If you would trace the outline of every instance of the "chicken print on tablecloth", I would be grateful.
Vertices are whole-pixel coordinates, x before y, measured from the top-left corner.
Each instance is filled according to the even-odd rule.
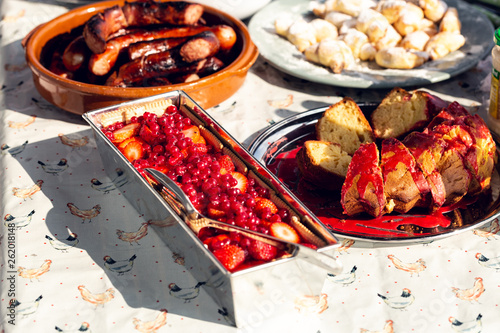
[[[24,129],[30,125],[34,123],[37,116],[36,115],[32,115],[25,121],[17,121],[19,122],[10,121],[8,122],[8,126],[9,128],[18,129]]]
[[[19,216],[13,216],[13,215],[9,213],[4,216],[4,225],[7,227],[13,227],[19,230],[20,229],[29,225],[35,212],[35,210],[33,210],[27,214]]]
[[[116,190],[127,183],[128,182],[128,178],[124,172],[119,168],[116,169],[117,174],[115,178],[114,177],[111,181],[105,182],[101,182],[99,179],[95,178],[91,179],[91,187],[96,190],[105,193],[103,194],[107,194],[112,191]]]
[[[104,306],[107,302],[111,301],[114,297],[115,289],[111,288],[106,289],[104,292],[100,293],[94,294],[88,289],[83,285],[79,285],[77,290],[79,290],[83,300],[91,304],[95,305],[96,308],[100,305]]]
[[[171,217],[173,216],[170,216],[163,220],[150,220],[147,222],[151,225],[163,228],[170,227],[177,224],[177,220],[173,218]]]
[[[13,195],[24,200],[28,199],[26,198],[32,199],[32,196],[38,192],[41,191],[42,186],[44,182],[43,180],[37,180],[36,183],[30,186],[22,188],[17,187],[13,187],[12,191]]]
[[[426,264],[424,260],[420,258],[414,263],[406,263],[402,261],[394,255],[391,254],[387,256],[390,261],[391,259],[391,261],[397,269],[408,272],[409,272],[411,277],[413,274],[417,274],[418,277],[420,275],[418,274],[426,269]]]
[[[405,309],[413,303],[415,299],[414,295],[412,295],[410,290],[408,288],[404,288],[401,294],[396,296],[386,296],[379,294],[377,294],[389,307],[402,310]]]
[[[481,253],[477,253],[476,256],[475,256],[481,266],[491,269],[494,269],[498,271],[500,270],[500,256],[494,257],[491,258],[486,256]]]
[[[275,108],[278,108],[283,109],[288,107],[293,104],[293,96],[292,94],[288,94],[284,99],[268,100],[267,103],[271,106]]]
[[[66,159],[64,158],[63,158],[56,162],[48,163],[46,163],[38,160],[38,164],[41,165],[42,169],[47,173],[55,176],[62,172],[66,170],[69,166]]]
[[[176,298],[184,301],[184,303],[188,303],[199,295],[201,286],[205,285],[207,283],[205,282],[198,282],[195,286],[191,287],[187,287],[183,288],[179,287],[176,283],[170,283],[168,287],[169,287],[169,294],[174,297]]]
[[[39,306],[40,301],[43,297],[44,296],[40,295],[34,301],[26,302],[20,302],[16,299],[14,298],[9,301],[9,308],[14,308],[15,310],[16,315],[21,316],[23,317],[28,316],[36,312]]]
[[[387,320],[385,323],[383,328],[381,329],[383,330],[370,330],[362,328],[360,329],[360,333],[392,333],[394,332],[393,325],[393,321],[391,320]]]
[[[82,219],[82,223],[85,223],[86,220],[89,220],[89,222],[92,222],[92,218],[93,218],[97,217],[100,213],[101,208],[100,204],[98,204],[94,206],[90,209],[81,209],[77,207],[74,203],[67,203],[67,207],[69,208],[71,214],[78,217]]]
[[[184,256],[183,258],[179,253],[173,252],[172,257],[173,258],[175,263],[179,265],[184,266],[185,264]]]
[[[148,229],[149,223],[147,222],[143,222],[145,223],[142,223],[138,230],[133,232],[126,232],[122,230],[118,229],[116,229],[116,233],[119,239],[132,245],[135,243],[138,245],[140,245],[138,241],[145,237],[148,233]]]
[[[138,331],[142,333],[155,333],[162,327],[166,325],[167,319],[167,315],[168,311],[165,309],[161,309],[159,314],[156,317],[156,318],[150,321],[144,321],[140,319],[136,318],[133,318],[133,320],[134,328]]]
[[[79,239],[76,237],[78,237],[76,233],[70,233],[68,237],[59,239],[48,235],[45,235],[45,237],[53,248],[60,251],[67,254],[69,249],[74,247],[79,243]]]
[[[491,224],[482,228],[480,228],[473,230],[473,234],[477,236],[486,238],[488,240],[495,239],[497,235],[497,234],[500,230],[500,224],[498,220],[499,219],[495,219]]]
[[[460,333],[480,333],[482,330],[482,316],[480,313],[475,319],[467,321],[460,321],[453,317],[449,317],[449,321],[454,331]]]
[[[58,135],[61,140],[61,143],[70,147],[74,149],[76,148],[80,148],[88,144],[90,139],[86,136],[73,138],[72,136],[65,135],[61,133]]]
[[[110,271],[119,274],[117,275],[122,275],[128,272],[133,269],[134,262],[137,257],[134,253],[134,255],[128,259],[120,260],[115,260],[108,255],[107,255],[103,258],[104,262],[104,266]]]
[[[48,259],[46,259],[42,265],[40,267],[36,268],[32,268],[28,269],[24,267],[20,266],[17,271],[19,276],[30,280],[32,283],[33,279],[35,279],[39,281],[39,277],[48,272],[52,263],[52,260]]]
[[[324,293],[320,295],[305,295],[301,297],[297,297],[294,301],[294,306],[296,310],[300,313],[307,314],[320,314],[324,312],[328,307],[328,295]]]
[[[331,273],[327,273],[327,280],[331,282],[345,286],[347,286],[353,283],[356,279],[356,274],[357,266],[353,266],[351,270],[349,272],[336,275],[335,275]]]
[[[85,322],[84,322],[78,326],[66,328],[62,329],[57,326],[55,326],[55,330],[58,332],[69,333],[77,333],[82,332],[91,333],[91,331],[89,323]]]
[[[337,248],[337,252],[340,254],[344,253],[348,253],[348,249],[353,245],[354,245],[355,241],[351,239],[344,239],[341,243],[341,245]]]
[[[0,150],[2,155],[6,155],[9,154],[14,157],[18,155],[24,151],[29,141],[27,139],[24,143],[18,146],[12,147],[5,143],[0,146]]]
[[[474,283],[472,287],[467,289],[461,289],[456,287],[452,287],[452,290],[456,297],[462,300],[472,302],[479,302],[478,299],[484,292],[485,290],[483,282],[483,279],[480,277],[476,277]]]

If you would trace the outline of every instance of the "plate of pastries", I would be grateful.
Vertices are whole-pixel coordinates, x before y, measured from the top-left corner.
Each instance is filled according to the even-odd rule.
[[[425,241],[454,234],[477,227],[498,217],[500,207],[499,192],[500,179],[497,168],[497,146],[485,122],[478,114],[473,114],[456,101],[448,102],[424,90],[409,91],[395,86],[380,103],[358,104],[349,96],[332,105],[303,112],[275,124],[259,135],[250,146],[250,151],[264,164],[334,233],[340,236],[377,241]]]
[[[315,82],[337,86],[360,88],[385,88],[417,86],[443,81],[470,69],[489,53],[493,44],[494,27],[487,17],[469,4],[460,0],[314,0],[310,1],[292,0],[279,0],[273,2],[254,15],[249,24],[250,33],[262,56],[274,67],[293,76]]]

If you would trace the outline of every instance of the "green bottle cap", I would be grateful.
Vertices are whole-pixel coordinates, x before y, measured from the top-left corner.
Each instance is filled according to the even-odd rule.
[[[494,40],[495,44],[500,46],[500,28],[498,28],[495,32],[494,36]]]

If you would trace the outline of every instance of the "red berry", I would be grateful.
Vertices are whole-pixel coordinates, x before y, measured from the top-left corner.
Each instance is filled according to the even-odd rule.
[[[245,251],[240,247],[233,244],[229,244],[224,246],[213,251],[214,256],[230,271],[235,269],[245,261]]]
[[[258,260],[269,261],[275,258],[277,254],[278,250],[277,248],[273,246],[263,242],[256,240],[251,240],[251,241],[247,249],[250,256],[255,259]]]

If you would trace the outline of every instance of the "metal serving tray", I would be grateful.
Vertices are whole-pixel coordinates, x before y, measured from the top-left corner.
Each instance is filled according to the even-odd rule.
[[[327,271],[295,257],[281,259],[232,273],[226,270],[161,196],[121,153],[103,133],[100,119],[103,114],[132,107],[138,108],[164,100],[170,100],[182,112],[197,124],[203,126],[216,136],[229,150],[243,161],[247,168],[266,186],[270,188],[301,217],[301,222],[326,244],[316,250],[333,256],[334,249],[339,246],[338,240],[285,186],[203,110],[198,104],[182,91],[174,91],[88,112],[82,116],[92,127],[96,143],[106,172],[112,180],[118,168],[123,171],[128,181],[117,186],[130,203],[146,220],[151,221],[154,229],[170,249],[184,257],[185,265],[196,280],[204,283],[203,287],[220,307],[230,321],[237,327],[253,326],[256,320],[276,318],[293,309],[295,301],[300,298],[320,295]]]

